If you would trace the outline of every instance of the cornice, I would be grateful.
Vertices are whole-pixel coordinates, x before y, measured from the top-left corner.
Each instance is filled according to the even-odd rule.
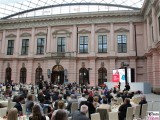
[[[129,32],[129,30],[124,28],[119,28],[114,31],[116,32]]]
[[[44,16],[36,18],[27,18],[4,20],[0,20],[0,30],[7,29],[27,28],[38,27],[56,26],[71,25],[94,24],[105,23],[121,23],[133,21],[134,22],[143,22],[143,17],[140,13],[140,11],[116,11],[114,12],[101,12],[89,13],[85,13],[61,15],[50,16],[46,17]]]
[[[110,30],[103,28],[101,28],[97,30],[96,29],[95,33],[109,33],[110,31]]]

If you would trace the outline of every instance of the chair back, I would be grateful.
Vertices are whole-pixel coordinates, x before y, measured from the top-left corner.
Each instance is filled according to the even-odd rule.
[[[73,112],[78,110],[78,102],[73,102],[71,106],[71,113],[73,113]]]
[[[109,112],[109,120],[118,120],[119,119],[118,116],[118,112]]]
[[[0,116],[2,119],[5,115],[6,117],[7,107],[3,108],[0,108]]]
[[[138,105],[135,107],[135,111],[134,116],[135,118],[139,118],[140,116],[140,105]]]
[[[100,114],[98,113],[94,113],[92,114],[91,115],[91,120],[102,120],[100,118]]]
[[[143,120],[146,116],[148,106],[148,104],[144,104],[142,106],[141,117]]]
[[[24,114],[26,114],[26,104],[22,104],[23,115]]]
[[[135,108],[131,107],[128,107],[127,110],[126,116],[126,120],[133,120],[133,109]]]
[[[100,115],[101,120],[106,120],[107,119],[108,120],[108,113],[107,109],[97,108],[97,110],[96,110]]]

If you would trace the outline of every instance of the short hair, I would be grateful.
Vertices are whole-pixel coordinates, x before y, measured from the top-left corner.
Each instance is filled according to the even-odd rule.
[[[31,94],[27,96],[28,101],[29,100],[32,100],[33,98],[33,94],[32,96]]]
[[[99,100],[100,99],[96,96],[93,98],[95,102],[98,102]]]
[[[130,99],[129,98],[125,98],[126,105],[127,104],[131,103],[130,102]]]
[[[55,115],[54,118],[54,120],[67,120],[68,119],[67,114],[64,110],[58,110]],[[53,120],[53,119],[52,118],[52,120]]]
[[[85,97],[85,93],[82,93],[82,97]]]
[[[76,98],[74,94],[72,94],[69,96],[73,99],[75,99]]]
[[[62,100],[58,102],[58,107],[59,109],[63,109],[64,105],[64,100],[63,102]]]
[[[80,110],[81,112],[86,114],[88,111],[88,106],[86,105],[82,105]]]

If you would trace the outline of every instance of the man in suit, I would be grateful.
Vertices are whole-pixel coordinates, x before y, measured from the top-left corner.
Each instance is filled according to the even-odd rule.
[[[124,120],[126,117],[127,108],[130,107],[132,107],[130,103],[130,99],[129,98],[125,98],[124,102],[119,108],[119,120]]]
[[[139,102],[140,108],[140,116],[142,111],[142,106],[143,104],[147,104],[146,97],[144,95],[141,97],[141,101]]]
[[[67,101],[68,103],[67,107],[66,108],[67,110],[71,112],[71,107],[73,102],[78,102],[78,101],[75,96],[74,94],[70,94],[72,95],[70,97],[72,98]]]
[[[72,114],[72,120],[90,120],[87,116],[86,118],[87,111],[88,113],[88,106],[86,105],[82,105],[80,111],[77,111]]]

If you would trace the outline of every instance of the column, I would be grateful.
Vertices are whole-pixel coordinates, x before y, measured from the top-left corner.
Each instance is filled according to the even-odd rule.
[[[56,49],[57,48],[56,45],[57,45],[56,42],[56,36],[55,33],[52,37],[54,38],[51,40],[51,45],[50,43],[51,48],[51,52],[57,52]],[[52,28],[52,32],[53,31],[56,29]]]
[[[14,57],[18,57],[19,55],[19,50],[20,42],[19,44],[20,38],[20,29],[17,29],[16,42],[15,40],[14,49]]]
[[[155,6],[152,5],[152,18],[153,32],[153,36],[154,42],[157,42],[158,40],[158,35],[157,32],[158,34],[157,29],[157,24],[156,19],[157,19],[155,15]]]
[[[159,74],[159,54],[157,52],[153,52],[152,61],[152,66],[153,80],[153,86],[155,86],[160,85],[159,82],[159,77],[160,79]]]
[[[50,47],[51,41],[51,26],[48,26],[47,39],[47,50],[46,51],[47,53],[51,51],[50,50],[51,45]]]
[[[11,80],[13,80],[13,82],[18,83],[20,82],[18,77],[20,73],[18,70],[18,60],[14,60],[12,63],[11,70],[12,68],[12,72],[11,75],[12,73]]]
[[[148,82],[152,84],[153,84],[152,78],[153,80],[152,73],[152,58],[149,54],[147,57],[147,82]]]
[[[110,28],[111,26],[110,30],[111,28],[110,33],[110,50],[112,55],[115,56],[112,54],[115,54],[115,46],[114,33],[114,24],[113,23],[109,24],[111,25]],[[108,43],[109,43],[109,42],[108,41]],[[109,45],[108,44],[108,46],[109,46]]]
[[[26,83],[28,84],[33,83],[31,84],[35,84],[35,77],[34,79],[33,74],[36,72],[33,72],[33,60],[28,60],[27,67],[27,78]]]
[[[90,54],[91,56],[95,56],[95,42],[94,38],[95,34],[95,25],[93,23],[91,26],[91,42],[89,42],[90,44]]]
[[[2,46],[1,51],[1,52],[4,56],[5,52],[5,48],[7,48],[5,46],[6,42],[5,44],[6,40],[6,30],[3,30],[2,45],[1,48]]]
[[[135,72],[135,82],[139,82],[137,80],[136,72],[137,74],[136,68],[137,64],[136,66],[136,57],[131,57],[130,60],[129,66],[130,68],[134,68]]]
[[[94,86],[98,85],[98,81],[96,79],[96,67],[95,58],[91,58],[93,59],[90,59],[90,63],[88,68],[91,68],[91,70],[89,70],[89,75],[90,85],[88,86]]]
[[[143,34],[144,38],[144,42],[145,52],[147,49],[147,29],[146,22],[144,22],[144,30]]]
[[[109,67],[108,80],[106,81],[111,82],[112,81],[112,77],[113,69],[115,69],[115,58],[113,57],[114,58],[110,58],[109,62],[110,60],[109,64],[110,63]]]
[[[78,47],[77,49],[78,45],[77,46],[78,43],[78,35],[77,37],[78,33],[77,34],[78,30],[78,26],[74,25],[73,25],[72,38],[72,48],[75,53],[74,56],[76,56],[76,51],[78,54]]]
[[[148,15],[147,17],[147,35],[148,45],[148,49],[152,48],[151,47],[151,41],[150,30],[149,17]]]
[[[0,61],[0,80],[1,82],[5,82],[5,78],[2,77],[6,74],[3,72],[4,66],[4,65],[3,61]]]
[[[32,31],[31,40],[29,42],[29,57],[33,57],[34,55],[34,49],[35,45],[34,47],[35,41],[35,28],[33,26]]]
[[[134,41],[133,36],[134,38],[133,34],[134,36],[133,31],[134,33],[133,28],[133,23],[131,21],[129,25],[130,32],[129,36],[130,42],[130,46],[129,44],[130,48],[130,51],[133,52],[134,50]]]

